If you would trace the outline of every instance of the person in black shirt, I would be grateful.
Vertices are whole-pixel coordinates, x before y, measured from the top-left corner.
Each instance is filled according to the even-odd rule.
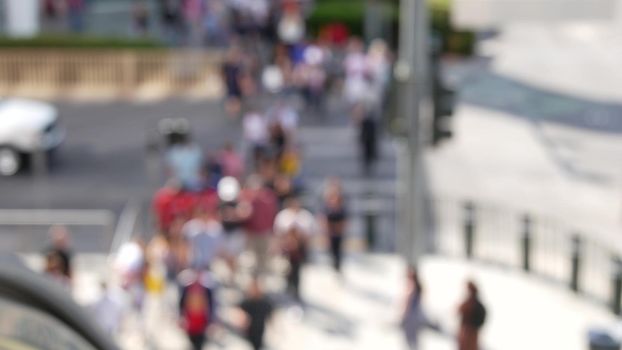
[[[241,83],[243,71],[243,66],[241,54],[237,47],[232,47],[227,53],[222,69],[222,74],[226,87],[226,93],[225,108],[227,113],[231,116],[237,116],[241,110],[242,98],[243,96]]]
[[[342,251],[342,244],[346,231],[349,214],[345,205],[345,199],[338,179],[332,179],[328,181],[324,195],[323,222],[325,230],[330,242],[330,248],[333,259],[334,267],[337,272],[341,271]]]
[[[240,308],[246,315],[246,337],[254,350],[260,350],[263,348],[265,328],[273,312],[273,305],[269,299],[264,295],[257,280],[254,280],[250,286],[247,298],[240,304]]]

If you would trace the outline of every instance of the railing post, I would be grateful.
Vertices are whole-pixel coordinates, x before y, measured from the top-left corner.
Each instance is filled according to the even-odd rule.
[[[581,260],[582,242],[579,234],[572,236],[571,257],[571,267],[570,286],[571,290],[575,292],[579,292],[579,282],[581,266]]]
[[[522,247],[522,254],[523,270],[529,273],[531,266],[530,256],[531,250],[531,237],[532,221],[530,216],[527,214],[523,216],[523,220]]]
[[[464,218],[465,252],[466,256],[469,260],[473,258],[473,249],[475,230],[476,225],[475,218],[475,206],[473,202],[469,201],[464,205]]]
[[[617,256],[613,258],[613,262],[612,295],[611,306],[612,310],[616,315],[620,315],[622,310],[622,260]]]

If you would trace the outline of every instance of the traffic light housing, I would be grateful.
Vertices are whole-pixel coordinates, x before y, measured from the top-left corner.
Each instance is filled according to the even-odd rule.
[[[439,45],[432,44],[430,64],[431,72],[431,81],[432,87],[431,91],[433,107],[432,134],[432,145],[435,146],[445,139],[451,138],[453,134],[451,123],[451,117],[454,113],[456,97],[455,91],[445,86],[445,84],[442,79],[440,66],[441,49]],[[432,43],[436,42],[433,39]]]
[[[439,144],[442,140],[450,138],[453,136],[453,132],[451,124],[451,118],[454,112],[455,98],[455,93],[454,91],[443,86],[439,86],[433,93],[433,106],[434,110],[433,117],[433,127],[432,144],[435,145]]]

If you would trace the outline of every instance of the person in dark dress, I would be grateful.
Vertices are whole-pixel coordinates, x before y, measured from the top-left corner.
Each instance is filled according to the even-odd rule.
[[[325,190],[323,201],[324,201],[323,216],[324,227],[329,239],[331,253],[335,270],[339,272],[341,270],[342,254],[342,245],[346,230],[349,216],[346,206],[339,179],[330,179]]]
[[[240,304],[240,309],[245,313],[247,321],[245,335],[254,350],[260,350],[264,348],[264,335],[267,324],[268,323],[273,312],[273,304],[264,294],[257,280],[254,280],[251,285],[246,299]]]
[[[477,287],[471,280],[467,284],[467,298],[460,306],[458,310],[460,317],[460,327],[458,337],[458,350],[479,350],[479,332],[484,322],[486,315],[486,311],[479,298],[479,292]]]
[[[372,174],[374,165],[378,158],[378,124],[375,113],[373,109],[361,103],[355,106],[353,110],[353,118],[359,125],[359,136],[360,154],[362,161],[362,169],[365,176],[369,176]]]
[[[414,350],[419,349],[418,344],[420,330],[425,327],[427,321],[421,305],[423,289],[416,268],[410,267],[407,274],[408,281],[407,286],[408,287],[406,304],[403,313],[401,325],[403,331],[410,350]]]

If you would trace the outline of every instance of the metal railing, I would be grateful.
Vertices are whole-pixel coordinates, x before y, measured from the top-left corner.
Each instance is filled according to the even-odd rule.
[[[539,216],[506,207],[464,200],[443,198],[430,199],[436,235],[435,247],[438,253],[512,267],[535,274],[568,286],[574,292],[609,306],[615,314],[622,314],[622,265],[621,254],[609,245],[599,241],[593,236],[545,216]]]
[[[0,51],[0,92],[4,95],[9,95],[39,98],[105,97],[120,98],[130,98],[143,94],[159,96],[187,96],[216,97],[222,95],[222,86],[220,72],[221,53],[201,50],[109,50],[66,49],[60,50],[36,49],[13,49]]]

